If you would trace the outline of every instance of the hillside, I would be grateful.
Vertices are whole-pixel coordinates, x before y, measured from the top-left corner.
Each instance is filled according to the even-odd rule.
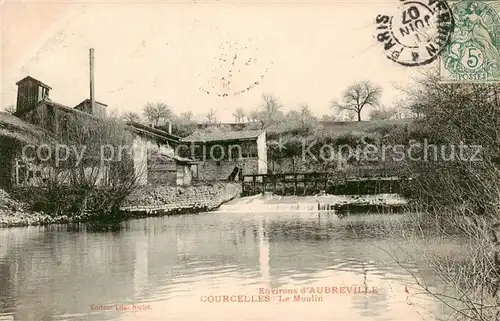
[[[403,119],[393,119],[383,120],[357,121],[321,121],[320,123],[325,133],[336,134],[336,135],[355,132],[371,132],[376,130],[379,128],[387,126],[398,126],[411,125],[415,119],[411,118],[407,118]]]
[[[336,135],[359,132],[359,133],[368,132],[372,132],[383,127],[411,125],[416,120],[413,118],[405,118],[403,119],[371,120],[365,121],[319,121],[319,129],[324,133]],[[253,129],[261,129],[260,124],[258,123],[244,122],[246,123],[234,123],[198,124],[197,128],[200,131],[237,131]],[[267,127],[266,129],[268,133],[275,134],[283,133],[289,131],[289,126],[286,122]]]
[[[40,141],[40,139],[47,138],[47,132],[38,127],[24,121],[8,113],[0,112],[0,139],[11,139],[19,142],[31,144]]]

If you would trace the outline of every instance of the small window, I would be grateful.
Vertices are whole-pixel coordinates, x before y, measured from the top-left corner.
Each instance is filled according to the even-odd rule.
[[[242,151],[242,157],[247,158],[254,158],[258,156],[257,147],[257,146],[256,142],[244,142],[241,147]]]

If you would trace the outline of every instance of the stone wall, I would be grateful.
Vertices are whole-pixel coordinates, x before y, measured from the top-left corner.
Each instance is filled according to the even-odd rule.
[[[148,167],[148,184],[155,185],[176,185],[177,181],[177,170],[175,164],[171,165]]]
[[[308,158],[304,159],[300,156],[293,157],[285,157],[273,162],[269,162],[269,171],[276,173],[313,172],[317,172],[330,171],[333,169],[342,169],[346,168],[345,162],[332,161],[325,163],[321,163],[312,159]]]
[[[145,186],[141,187],[132,193],[123,203],[123,210],[128,211],[137,211],[158,210],[167,212],[180,209],[190,209],[188,208],[210,210],[216,208],[223,203],[240,196],[241,192],[241,183],[227,183],[217,182],[217,183],[192,186]]]
[[[15,146],[16,142],[7,138],[0,136],[0,188],[9,188],[12,184],[12,176],[14,156],[16,152]]]
[[[203,181],[209,181],[226,180],[236,166],[240,168],[244,174],[254,174],[258,173],[258,158],[249,158],[230,160],[222,160],[218,162],[216,161],[208,160],[198,164],[198,180]]]
[[[264,132],[258,137],[257,141],[257,145],[258,165],[258,169],[257,173],[260,174],[267,174],[268,172],[268,152],[267,147],[266,132]],[[253,173],[248,173],[251,174]]]

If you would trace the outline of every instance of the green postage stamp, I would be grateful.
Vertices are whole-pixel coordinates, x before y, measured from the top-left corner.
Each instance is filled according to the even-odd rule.
[[[440,73],[442,82],[491,83],[500,83],[500,0],[490,1],[467,1],[459,1],[449,2],[454,18],[455,26],[450,41],[442,53],[440,59]]]

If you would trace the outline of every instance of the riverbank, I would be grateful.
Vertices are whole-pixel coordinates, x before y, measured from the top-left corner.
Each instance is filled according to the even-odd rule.
[[[68,223],[74,220],[66,216],[53,217],[47,214],[30,210],[28,205],[26,203],[15,200],[6,192],[0,188],[0,227],[14,227],[36,225],[55,224]]]
[[[146,217],[187,214],[206,212],[217,210],[225,212],[246,212],[250,209],[254,212],[275,212],[333,210],[341,212],[347,206],[351,212],[355,207],[361,207],[360,211],[369,212],[367,209],[375,206],[404,207],[407,201],[395,194],[363,195],[347,195],[289,196],[260,195],[240,198],[241,190],[241,183],[226,183],[218,182],[209,184],[190,186],[146,186],[136,189],[123,203],[119,213],[99,217],[87,215],[77,216],[53,216],[40,212],[32,211],[27,203],[15,199],[0,188],[0,227],[8,227],[89,222],[116,222]]]
[[[241,183],[217,183],[194,186],[179,187],[175,186],[147,186],[138,188],[124,201],[120,212],[112,215],[99,217],[87,215],[75,216],[52,216],[48,214],[31,210],[29,204],[14,198],[4,190],[0,189],[0,227],[14,227],[40,225],[91,222],[123,221],[133,219],[152,216],[174,215],[205,212],[215,210],[222,204],[239,196],[241,192]]]
[[[181,214],[195,212],[203,212],[215,210],[225,203],[239,197],[241,193],[241,183],[228,183],[217,182],[215,183],[208,183],[204,185],[186,186],[146,186],[139,188],[130,195],[124,202],[121,208],[122,211],[131,215],[136,216],[146,215],[148,216]]]

